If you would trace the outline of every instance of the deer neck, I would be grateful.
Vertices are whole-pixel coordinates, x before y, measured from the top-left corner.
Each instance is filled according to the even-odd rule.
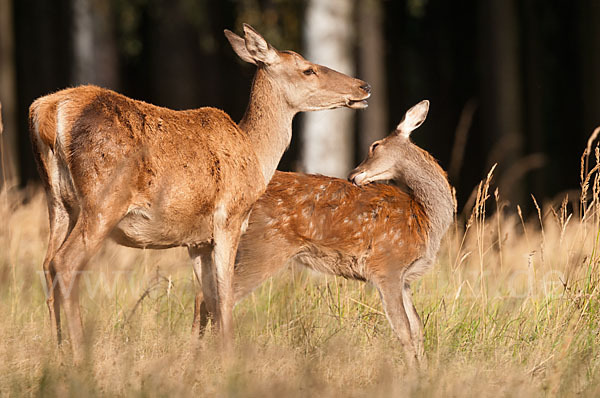
[[[265,183],[268,184],[283,154],[290,144],[292,133],[292,121],[296,111],[290,107],[283,96],[282,91],[276,82],[272,81],[265,70],[259,67],[255,75],[252,86],[249,103],[245,114],[238,126],[249,135],[256,155],[260,164]]]
[[[442,238],[453,220],[454,208],[454,202],[450,187],[445,173],[432,157],[410,142],[408,142],[409,150],[402,158],[401,177],[398,182],[403,183],[410,188],[416,201],[422,205],[429,221],[428,240],[428,255],[432,258],[436,256]]]

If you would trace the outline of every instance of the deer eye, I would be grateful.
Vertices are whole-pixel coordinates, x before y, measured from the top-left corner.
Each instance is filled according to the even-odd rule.
[[[370,152],[373,152],[377,146],[379,146],[380,143],[378,142],[376,142],[371,145]]]
[[[309,68],[305,70],[304,69],[303,74],[307,76],[316,74],[315,70],[313,68]]]

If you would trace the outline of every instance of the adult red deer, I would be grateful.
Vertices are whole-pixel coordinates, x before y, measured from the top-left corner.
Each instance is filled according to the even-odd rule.
[[[429,269],[435,260],[442,238],[453,219],[454,209],[453,195],[445,173],[432,156],[410,141],[410,133],[422,124],[428,112],[429,101],[422,101],[407,111],[403,120],[389,136],[372,144],[367,157],[350,175],[350,181],[316,175],[276,172],[263,196],[256,202],[250,218],[249,226],[240,243],[234,276],[234,297],[237,302],[268,278],[293,260],[316,271],[371,282],[379,291],[388,320],[401,343],[408,361],[418,360],[423,355],[423,326],[411,298],[410,283]],[[198,294],[194,322],[196,328],[204,326],[210,313],[201,303],[202,297]],[[368,183],[383,180],[392,180],[409,188],[410,194],[394,185]]]
[[[37,99],[30,107],[30,132],[35,156],[47,196],[50,224],[50,240],[43,265],[49,294],[48,305],[56,340],[61,341],[60,306],[63,302],[75,359],[82,359],[83,333],[78,299],[77,274],[109,235],[120,244],[138,248],[167,248],[184,245],[188,248],[198,280],[202,282],[204,297],[221,331],[225,348],[230,346],[232,339],[232,278],[236,249],[252,206],[264,191],[291,139],[293,117],[297,112],[347,107],[357,109],[366,107],[371,88],[365,82],[309,62],[294,52],[276,50],[250,26],[244,25],[244,39],[225,29],[225,34],[239,58],[257,66],[246,113],[238,126],[226,113],[214,108],[175,111],[128,98],[112,91],[93,86],[70,88]],[[70,287],[62,293],[60,286]]]

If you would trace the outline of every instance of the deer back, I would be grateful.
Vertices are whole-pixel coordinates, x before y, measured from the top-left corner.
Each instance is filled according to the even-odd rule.
[[[371,184],[364,187],[358,187],[344,180],[316,175],[276,172],[265,193],[256,203],[250,218],[249,227],[240,244],[238,262],[243,265],[261,261],[262,246],[281,239],[295,247],[294,257],[315,270],[361,280],[370,280],[374,274],[401,270],[420,256],[427,241],[428,219],[421,205],[397,187],[381,184]]]

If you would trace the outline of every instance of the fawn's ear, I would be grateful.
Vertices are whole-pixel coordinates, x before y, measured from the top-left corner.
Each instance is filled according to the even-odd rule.
[[[255,30],[250,25],[244,24],[243,26],[245,37],[245,46],[248,53],[255,63],[259,62],[268,65],[275,63],[279,58],[278,51],[274,48]]]
[[[412,131],[419,127],[425,120],[428,113],[429,107],[429,100],[423,100],[408,110],[405,115],[403,119],[399,124],[396,129],[398,133],[408,137]]]
[[[245,40],[231,31],[225,28],[224,33],[235,53],[244,61],[249,63],[256,64],[256,62],[251,56],[247,50]]]

